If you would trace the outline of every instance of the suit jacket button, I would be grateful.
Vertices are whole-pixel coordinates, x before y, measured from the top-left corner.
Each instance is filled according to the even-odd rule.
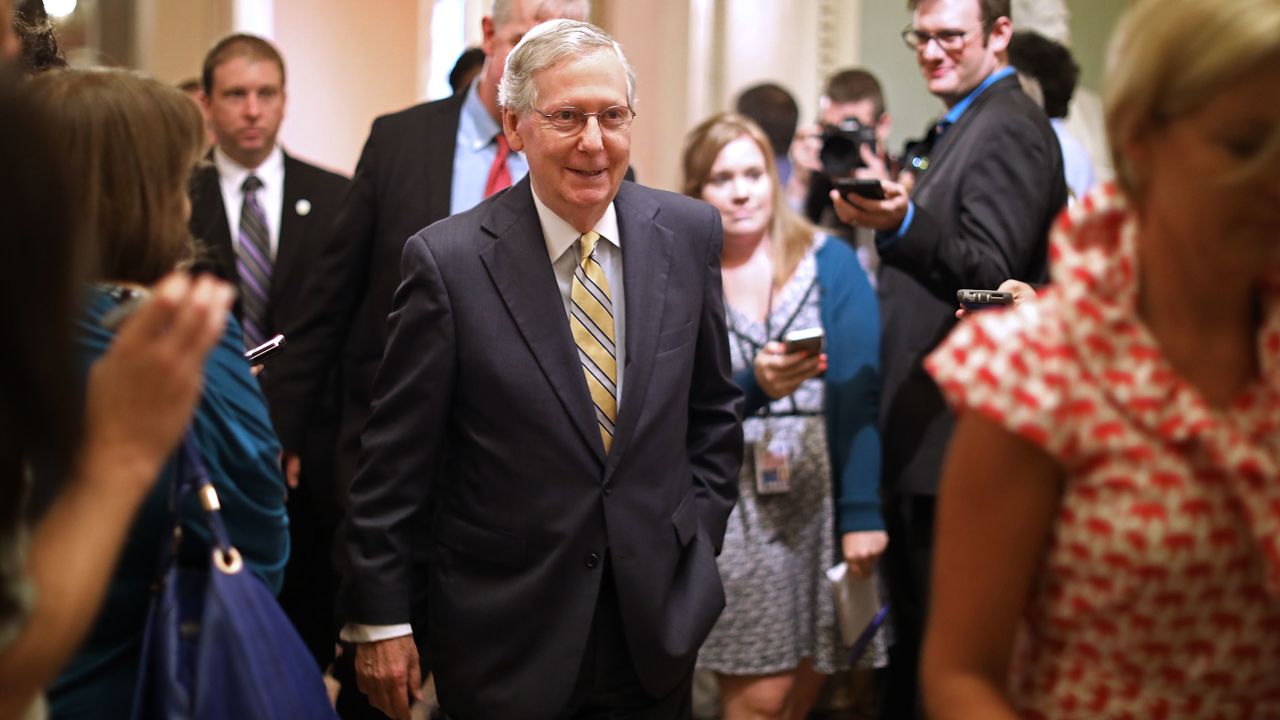
[[[596,568],[599,564],[600,560],[600,556],[596,553],[593,552],[588,554],[585,559],[585,564],[587,568],[592,569]]]

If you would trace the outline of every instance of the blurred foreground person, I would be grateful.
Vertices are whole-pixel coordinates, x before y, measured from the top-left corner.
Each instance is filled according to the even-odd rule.
[[[851,245],[818,231],[785,204],[768,138],[756,124],[742,115],[722,114],[709,118],[689,133],[684,150],[684,192],[719,209],[724,230],[722,272],[733,375],[747,397],[744,425],[746,451],[738,481],[739,502],[730,516],[718,565],[725,583],[727,607],[699,653],[699,666],[717,673],[726,720],[769,718],[803,720],[811,710],[827,676],[849,666],[838,628],[834,597],[824,572],[843,558],[857,577],[870,577],[888,541],[879,510],[880,443],[877,428],[879,314],[873,290]],[[780,339],[792,331],[823,329],[826,352],[787,351]]]
[[[229,287],[209,278],[193,282],[182,275],[168,276],[155,287],[150,298],[119,331],[114,341],[87,373],[83,418],[78,414],[72,350],[72,320],[85,263],[74,176],[57,154],[49,114],[34,105],[28,87],[0,66],[0,167],[0,224],[6,240],[0,244],[0,264],[16,270],[0,288],[0,333],[10,345],[0,361],[0,552],[0,718],[38,718],[44,715],[38,696],[79,645],[94,618],[133,517],[186,426],[200,393],[203,360],[222,332],[232,296]],[[22,519],[33,465],[65,477],[61,493],[29,535]],[[0,47],[7,63],[15,47],[6,23],[0,24]],[[0,17],[8,19],[8,0],[0,0]]]
[[[47,73],[32,81],[32,91],[58,141],[54,157],[85,183],[76,206],[84,213],[86,240],[98,260],[77,323],[77,345],[82,373],[106,353],[116,334],[102,322],[112,310],[188,260],[192,245],[187,229],[186,182],[201,146],[203,127],[198,109],[179,90],[122,70]],[[233,542],[249,567],[276,590],[288,548],[283,484],[278,465],[279,451],[261,394],[245,360],[238,323],[229,318],[204,368],[206,383],[191,427],[222,504],[222,514]],[[174,463],[150,467],[152,483],[157,469],[161,476],[136,513],[93,630],[50,691],[51,715],[56,718],[130,717],[142,636],[161,545],[170,541],[168,500]],[[180,509],[187,538],[179,558],[207,563],[201,510],[194,496]],[[174,441],[186,430],[185,413],[169,419]],[[83,468],[89,474],[107,471],[110,463]]]
[[[1119,174],[1118,187],[1094,193],[1059,220],[1052,235],[1054,283],[1037,300],[1011,310],[975,313],[928,359],[928,366],[960,416],[942,480],[933,599],[924,665],[927,705],[935,718],[1106,717],[1252,718],[1280,716],[1280,319],[1280,0],[1142,0],[1124,18],[1113,41],[1106,97],[1108,134]]]

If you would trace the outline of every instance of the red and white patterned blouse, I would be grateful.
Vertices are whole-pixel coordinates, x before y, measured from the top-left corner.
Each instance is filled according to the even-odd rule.
[[[980,312],[960,324],[925,364],[955,408],[979,412],[1041,447],[1065,469],[1064,496],[1026,611],[1010,687],[1015,706],[1028,718],[1280,718],[1280,275],[1265,283],[1262,300],[1264,316],[1258,342],[1262,376],[1225,411],[1214,411],[1196,390],[1173,371],[1137,313],[1135,222],[1118,191],[1106,186],[1060,217],[1049,239],[1053,284],[1038,301],[1005,310]]]

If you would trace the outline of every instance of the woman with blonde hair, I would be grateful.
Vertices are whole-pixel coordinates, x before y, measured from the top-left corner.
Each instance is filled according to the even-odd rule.
[[[1064,717],[1280,718],[1280,290],[1280,0],[1138,0],[1113,37],[1106,94],[1107,127],[1119,182],[1089,196],[1061,217],[1051,235],[1053,284],[1037,301],[1004,311],[978,313],[958,327],[926,364],[960,415],[941,484],[932,601],[923,668],[927,707],[934,718]]]
[[[741,115],[723,114],[711,117],[689,133],[684,150],[684,192],[719,209],[724,230],[722,273],[735,378],[747,396],[744,431],[747,447],[739,485],[739,501],[730,518],[719,563],[728,605],[699,654],[698,666],[717,673],[725,718],[806,718],[827,675],[848,667],[824,571],[844,558],[855,575],[869,577],[886,545],[878,499],[880,451],[877,427],[879,316],[874,294],[852,247],[818,232],[785,204],[768,139],[754,123]],[[786,352],[780,339],[791,331],[824,330],[826,345],[822,353]],[[865,662],[872,664],[883,651],[878,645]]]
[[[152,79],[120,70],[50,72],[31,81],[31,93],[50,121],[50,131],[58,138],[57,161],[66,164],[83,185],[76,202],[83,216],[97,281],[87,288],[76,330],[82,373],[109,348],[116,332],[108,317],[124,300],[147,293],[146,287],[190,260],[193,245],[186,227],[189,210],[185,185],[200,151],[204,128],[198,111],[183,93]],[[222,515],[232,539],[248,567],[277,590],[288,550],[283,484],[278,463],[279,449],[261,393],[243,356],[240,328],[230,317],[220,341],[204,365],[205,386],[190,428],[222,504]],[[145,621],[162,545],[171,541],[168,502],[175,465],[171,457],[136,514],[95,623],[83,645],[49,690],[52,718],[130,717]],[[185,537],[179,561],[207,566],[207,532],[194,496],[179,511]]]

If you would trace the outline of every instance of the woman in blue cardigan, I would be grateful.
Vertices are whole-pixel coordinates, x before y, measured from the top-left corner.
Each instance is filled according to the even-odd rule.
[[[204,125],[195,106],[179,91],[154,80],[123,71],[49,73],[33,81],[32,93],[48,107],[63,158],[84,182],[79,206],[87,219],[88,242],[96,255],[96,283],[88,288],[77,324],[77,342],[83,375],[111,344],[115,334],[106,317],[126,298],[139,293],[191,257],[192,245],[187,228],[189,208],[185,185],[201,149]],[[204,364],[205,387],[190,426],[219,497],[228,533],[249,568],[274,590],[279,589],[288,552],[285,490],[279,467],[279,449],[263,397],[244,357],[240,327],[233,317],[228,319],[225,333]],[[172,457],[136,514],[94,626],[81,647],[48,692],[52,718],[130,718],[144,628],[162,546],[170,540],[169,494],[175,463]],[[184,537],[182,561],[208,567],[207,534],[198,501],[191,495],[180,509]]]
[[[838,239],[828,238],[788,208],[782,198],[771,148],[763,132],[746,117],[721,113],[691,131],[684,150],[684,193],[707,201],[720,211],[724,230],[722,273],[735,377],[747,396],[744,425],[747,447],[740,477],[739,501],[731,517],[719,563],[728,605],[699,655],[699,666],[717,673],[725,718],[806,718],[827,675],[848,667],[825,571],[843,558],[856,576],[869,577],[887,542],[879,510],[880,441],[877,428],[879,315],[875,295],[853,249]],[[826,347],[821,354],[785,353],[781,338],[791,331],[822,328]],[[865,662],[881,663],[879,646]]]

